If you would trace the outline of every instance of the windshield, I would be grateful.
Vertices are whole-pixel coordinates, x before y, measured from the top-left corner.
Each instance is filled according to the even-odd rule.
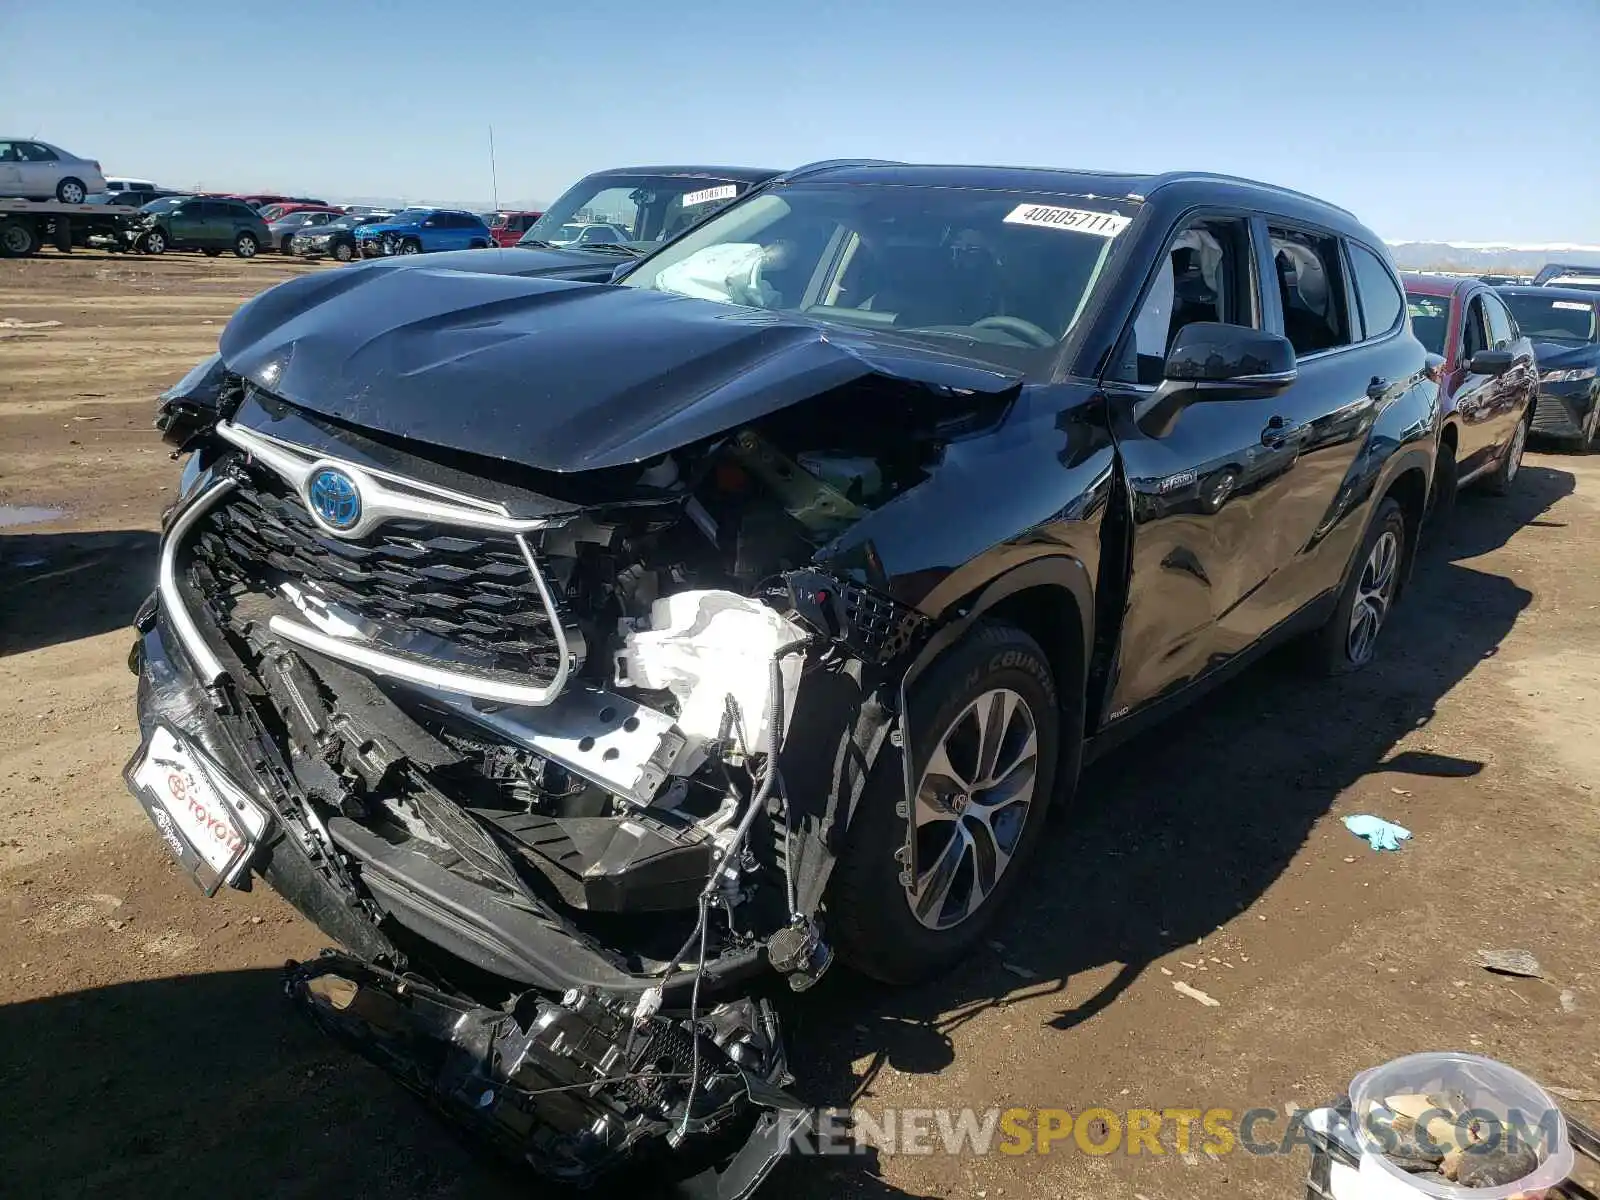
[[[1444,357],[1447,338],[1450,297],[1445,297],[1408,292],[1406,296],[1413,332],[1429,353]]]
[[[948,189],[901,185],[812,185],[785,186],[740,204],[651,258],[619,281],[623,285],[804,316],[816,320],[1011,346],[1051,347],[1072,327],[1100,276],[1116,238],[1131,220],[1126,202],[1117,206],[1000,190]]]
[[[1537,342],[1548,342],[1572,346],[1584,345],[1596,341],[1596,321],[1595,308],[1592,302],[1563,299],[1551,299],[1529,294],[1501,293],[1502,298],[1511,310],[1523,334]]]
[[[749,189],[749,182],[698,176],[607,175],[584,179],[561,196],[527,231],[518,245],[596,246],[602,249],[646,250],[672,237]],[[610,226],[604,234],[582,237],[585,226]]]
[[[159,214],[169,212],[190,197],[167,197],[152,201],[141,208],[140,212]]]
[[[370,217],[366,219],[371,223],[396,224],[415,224],[423,220],[435,210],[424,208],[407,208],[387,217]]]

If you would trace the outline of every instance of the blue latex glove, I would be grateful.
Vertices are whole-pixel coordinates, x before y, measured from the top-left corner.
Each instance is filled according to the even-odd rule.
[[[1373,849],[1379,851],[1399,851],[1402,843],[1412,836],[1411,832],[1403,827],[1371,815],[1354,815],[1343,818],[1344,825],[1350,832],[1366,840]]]

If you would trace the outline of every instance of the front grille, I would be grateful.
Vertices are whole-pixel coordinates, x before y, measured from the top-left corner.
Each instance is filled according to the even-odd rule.
[[[1535,432],[1554,437],[1571,438],[1581,436],[1582,428],[1572,417],[1567,405],[1558,397],[1547,395],[1540,397],[1534,412],[1532,428]]]
[[[561,654],[553,623],[517,541],[510,536],[415,520],[391,520],[360,540],[343,540],[326,534],[314,524],[299,498],[276,478],[251,478],[244,481],[197,525],[191,539],[190,578],[200,596],[222,597],[231,588],[273,593],[285,582],[307,590],[375,625],[374,641],[393,650],[443,659],[465,667],[507,673],[529,683],[549,684],[559,672]]]

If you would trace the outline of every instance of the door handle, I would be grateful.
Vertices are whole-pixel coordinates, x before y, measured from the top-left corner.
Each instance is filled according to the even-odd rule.
[[[1260,436],[1261,443],[1270,448],[1276,448],[1282,445],[1292,433],[1293,429],[1282,415],[1273,415],[1268,421]]]
[[[1374,376],[1369,383],[1366,390],[1366,395],[1370,400],[1380,400],[1390,387],[1387,379]]]

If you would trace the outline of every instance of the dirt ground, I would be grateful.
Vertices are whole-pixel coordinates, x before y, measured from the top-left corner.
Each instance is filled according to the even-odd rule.
[[[1078,812],[1055,822],[1031,886],[997,929],[992,949],[932,989],[891,993],[836,971],[787,1016],[801,1094],[811,1103],[847,1106],[1276,1109],[1278,1137],[1286,1108],[1328,1102],[1359,1069],[1417,1049],[1460,1048],[1491,1054],[1559,1087],[1600,1094],[1600,737],[1600,458],[1533,453],[1509,499],[1464,496],[1452,524],[1433,535],[1373,670],[1338,682],[1307,682],[1287,656],[1270,659],[1169,726],[1091,768]],[[525,1179],[481,1163],[384,1077],[325,1043],[281,999],[276,969],[325,940],[266,889],[205,900],[176,870],[118,774],[136,744],[128,621],[153,581],[158,516],[179,471],[150,427],[154,396],[209,350],[236,304],[299,268],[275,260],[131,259],[83,253],[0,264],[0,505],[62,510],[57,518],[0,529],[0,1189],[15,1195],[153,1197],[237,1188],[278,1196],[507,1197],[529,1194]],[[1308,1155],[1179,1154],[1169,1130],[1164,1153],[1089,1155],[1063,1142],[1047,1156],[882,1155],[783,1163],[763,1196],[1198,1197],[1299,1197]],[[1401,822],[1416,834],[1400,854],[1375,854],[1340,825],[1342,815],[1369,812]],[[1533,951],[1547,980],[1502,978],[1471,963],[1480,947]],[[1600,1105],[1575,1100],[1570,1111],[1600,1124]],[[1180,981],[1217,1000],[1212,1008],[1177,990]]]

